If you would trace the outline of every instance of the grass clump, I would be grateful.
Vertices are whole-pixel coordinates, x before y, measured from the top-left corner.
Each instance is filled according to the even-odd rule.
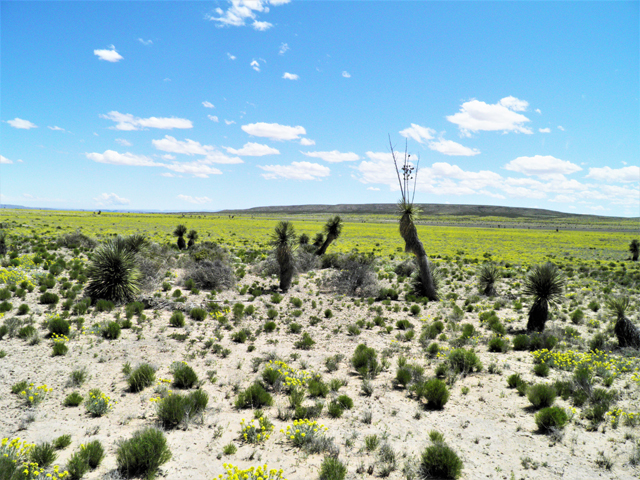
[[[201,321],[205,320],[207,316],[207,312],[205,309],[199,308],[192,308],[190,312],[190,316],[193,320],[197,321]]]
[[[455,451],[448,446],[443,440],[441,435],[429,435],[436,440],[432,440],[432,444],[425,449],[421,456],[418,468],[419,474],[422,479],[436,478],[439,479],[457,479],[462,475],[463,463]]]
[[[67,407],[77,407],[83,402],[84,398],[79,392],[75,391],[70,394],[66,396],[63,402],[63,405]]]
[[[321,465],[319,475],[319,480],[342,480],[346,477],[347,470],[346,466],[337,458],[332,456],[326,456]]]
[[[535,416],[535,422],[541,432],[546,433],[552,432],[552,431],[564,428],[568,421],[568,416],[564,409],[557,407],[548,407],[540,410]]]
[[[310,350],[315,343],[316,343],[307,332],[306,332],[302,334],[302,338],[294,343],[294,346],[299,349],[306,350]]]
[[[198,384],[199,380],[197,375],[193,369],[185,362],[176,362],[172,365],[171,370],[174,378],[173,381],[173,386],[177,388],[184,389],[188,389]]]
[[[208,403],[208,394],[202,390],[196,390],[186,395],[172,393],[157,401],[156,408],[156,413],[160,422],[164,428],[173,428],[184,422],[187,422],[204,411]]]
[[[49,320],[47,327],[51,336],[55,334],[56,335],[61,335],[68,336],[70,332],[70,326],[68,322],[64,319],[58,316],[55,316]]]
[[[185,323],[185,319],[184,315],[181,311],[177,310],[175,311],[174,311],[169,320],[169,324],[173,327],[180,328],[180,327],[184,327]]]
[[[170,460],[171,453],[167,445],[166,438],[162,431],[152,428],[148,428],[135,432],[131,438],[119,443],[116,455],[116,460],[119,472],[127,477],[141,476],[147,479],[153,479],[155,476],[159,467]]]
[[[155,369],[150,365],[145,363],[139,366],[128,375],[127,380],[130,392],[137,392],[141,391],[145,388],[151,386],[155,381]]]
[[[52,464],[57,459],[58,455],[54,446],[51,443],[46,442],[38,444],[33,447],[29,453],[29,458],[31,462],[37,463],[40,468],[46,468]]]
[[[264,406],[269,406],[273,405],[273,398],[264,388],[259,382],[255,382],[255,383],[243,391],[239,393],[235,403],[236,409],[253,408],[260,408]]]
[[[554,403],[556,396],[556,391],[552,385],[544,384],[537,384],[530,386],[527,390],[527,397],[531,403],[536,408],[541,408],[550,407]]]
[[[461,348],[451,350],[447,358],[447,362],[451,369],[457,374],[461,374],[465,375],[474,372],[472,371],[481,372],[483,367],[482,364],[473,350],[468,350]]]
[[[112,340],[118,339],[121,333],[121,328],[119,324],[115,321],[111,321],[106,324],[101,330],[101,334],[105,339]]]
[[[377,360],[377,352],[372,348],[368,347],[363,344],[361,344],[356,347],[354,354],[351,359],[351,363],[355,370],[364,378],[374,378],[379,374],[382,369],[382,367]]]
[[[449,399],[450,395],[447,385],[442,381],[436,378],[421,382],[416,383],[412,388],[412,390],[417,399],[420,400],[423,398],[427,401],[427,407],[434,409],[442,409]]]
[[[71,439],[71,435],[67,434],[65,434],[56,438],[53,442],[53,446],[56,450],[60,450],[64,449],[70,445],[72,441]]]

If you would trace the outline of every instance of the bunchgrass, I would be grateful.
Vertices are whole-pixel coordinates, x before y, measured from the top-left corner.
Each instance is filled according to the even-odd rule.
[[[134,433],[131,438],[119,443],[116,454],[116,461],[119,472],[127,477],[143,477],[147,479],[153,479],[155,476],[159,467],[170,460],[171,453],[167,445],[166,437],[162,431],[152,428],[145,428]]]
[[[127,380],[130,392],[137,392],[141,391],[145,388],[151,386],[155,381],[155,369],[151,365],[144,363],[139,366],[128,375]]]

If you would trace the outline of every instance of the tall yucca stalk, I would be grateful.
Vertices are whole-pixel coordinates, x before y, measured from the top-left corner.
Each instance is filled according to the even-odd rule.
[[[329,245],[341,235],[343,225],[340,216],[336,215],[335,217],[329,219],[325,225],[323,229],[326,234],[326,238],[320,247],[316,252],[317,255],[324,255]]]
[[[296,241],[295,229],[291,223],[287,221],[281,221],[276,226],[271,238],[271,244],[275,249],[276,259],[280,268],[280,287],[282,291],[286,292],[290,287],[295,270],[293,251],[293,246]]]
[[[544,264],[535,266],[525,279],[524,286],[524,293],[534,297],[534,301],[529,311],[529,316],[527,326],[527,330],[532,331],[542,332],[548,319],[549,308],[549,304],[553,304],[561,298],[565,281],[564,277],[559,269],[553,264],[548,262]]]
[[[94,302],[99,299],[109,300],[118,303],[125,303],[133,300],[139,290],[139,272],[135,260],[135,251],[131,250],[122,239],[113,239],[106,242],[94,252],[87,273],[89,280],[85,292]]]
[[[626,312],[630,305],[630,301],[628,297],[617,297],[615,298],[610,298],[606,304],[611,313],[617,315],[617,320],[614,328],[614,332],[616,335],[621,348],[627,347],[640,348],[640,329],[631,322],[626,316]]]
[[[414,254],[419,271],[420,283],[422,291],[418,293],[426,297],[431,301],[438,301],[438,296],[428,258],[422,243],[419,239],[414,222],[419,212],[414,203],[415,192],[419,163],[414,167],[410,162],[410,156],[407,152],[406,145],[403,162],[400,167],[390,140],[391,152],[395,166],[401,192],[401,199],[398,205],[400,215],[399,228],[400,234],[405,242],[405,252]]]

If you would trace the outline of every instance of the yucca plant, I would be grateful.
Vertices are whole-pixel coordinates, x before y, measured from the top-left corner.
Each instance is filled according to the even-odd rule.
[[[132,301],[139,291],[139,278],[140,274],[135,261],[135,253],[127,247],[124,242],[115,239],[107,241],[94,252],[86,274],[89,279],[85,292],[94,302],[100,299],[110,300],[116,303],[126,303]]]
[[[179,224],[176,228],[173,233],[174,236],[178,237],[177,244],[177,245],[180,250],[184,250],[186,247],[186,243],[184,239],[184,236],[187,232],[187,228],[184,224]]]
[[[629,250],[632,255],[632,261],[638,261],[638,260],[640,253],[640,242],[636,239],[635,239],[631,241],[629,246]]]
[[[135,253],[137,253],[146,248],[149,244],[149,242],[145,236],[141,234],[132,234],[124,238],[124,241],[129,249]]]
[[[555,303],[561,298],[565,281],[564,277],[559,269],[553,264],[549,262],[544,264],[535,266],[526,278],[524,284],[524,293],[534,297],[534,301],[529,311],[528,317],[527,330],[532,331],[542,332],[548,319],[549,305]]]
[[[326,233],[326,237],[324,241],[315,253],[319,256],[325,254],[327,249],[329,245],[341,235],[343,224],[340,216],[336,215],[335,217],[329,219],[323,228],[324,232]]]
[[[281,221],[276,226],[272,235],[270,244],[275,248],[276,259],[279,265],[280,271],[280,287],[282,291],[286,292],[290,287],[295,270],[293,251],[293,246],[297,239],[293,225],[287,221]]]
[[[188,242],[187,247],[190,248],[194,246],[196,241],[199,237],[197,231],[193,229],[188,232],[187,237],[189,241]]]
[[[395,152],[390,140],[390,148],[397,174],[401,193],[401,199],[398,205],[400,216],[399,226],[400,234],[405,242],[405,252],[414,254],[418,268],[419,282],[414,283],[420,290],[416,292],[432,301],[438,301],[438,294],[428,258],[422,243],[419,239],[414,222],[419,212],[414,203],[415,191],[419,161],[415,168],[410,162],[410,154],[407,154],[406,145],[402,166],[399,167]],[[413,187],[410,186],[413,179]]]
[[[615,297],[607,300],[606,304],[611,313],[617,316],[617,320],[614,329],[620,347],[627,347],[640,348],[640,329],[631,322],[626,316],[626,311],[629,309],[630,301],[628,297]]]
[[[325,241],[323,233],[317,233],[314,238],[313,244],[316,248],[320,248],[324,242]]]
[[[495,283],[500,277],[500,271],[496,265],[488,262],[483,264],[479,269],[478,274],[478,286],[480,291],[485,295],[491,297],[496,295]]]

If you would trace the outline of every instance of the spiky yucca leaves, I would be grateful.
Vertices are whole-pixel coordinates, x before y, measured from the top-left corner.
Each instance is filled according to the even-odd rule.
[[[184,236],[187,232],[187,228],[184,224],[179,224],[176,228],[173,233],[174,236],[178,237],[177,244],[177,245],[180,250],[184,250],[186,247],[186,243],[184,239]]]
[[[114,239],[106,242],[100,247],[94,251],[87,273],[89,280],[85,292],[94,302],[100,299],[109,300],[118,303],[125,303],[133,300],[139,290],[139,272],[135,260],[135,252],[127,247],[125,241]]]
[[[139,253],[142,250],[149,246],[149,242],[145,236],[141,234],[132,234],[127,237],[126,236],[124,240],[128,248],[135,253]]]
[[[295,270],[295,266],[293,252],[293,246],[296,241],[295,229],[291,223],[287,221],[281,221],[276,226],[271,238],[271,244],[275,249],[276,259],[280,268],[280,287],[285,293],[290,287]]]
[[[629,250],[632,255],[632,261],[638,261],[638,260],[640,253],[640,242],[636,239],[635,239],[631,241],[629,246]]]
[[[197,240],[199,236],[196,230],[192,229],[187,235],[188,240],[189,238],[188,244],[188,248],[190,248],[194,246],[196,241]]]
[[[340,216],[336,215],[335,217],[329,219],[325,225],[323,229],[326,234],[326,238],[316,253],[318,255],[323,255],[326,251],[329,245],[341,235],[343,224]]]
[[[631,322],[626,316],[626,311],[629,309],[630,301],[628,297],[615,297],[607,300],[606,305],[610,312],[618,317],[614,328],[614,332],[616,335],[621,348],[627,347],[640,348],[640,329]]]
[[[308,245],[310,240],[309,236],[305,233],[304,233],[300,235],[298,239],[298,243],[301,245]]]
[[[317,248],[319,248],[324,242],[324,235],[321,233],[317,233],[314,238],[313,245],[314,246]]]
[[[527,330],[532,331],[542,332],[548,319],[549,305],[555,303],[562,295],[565,279],[561,272],[554,264],[548,262],[544,264],[535,266],[526,278],[524,284],[524,293],[534,297],[534,301],[529,313],[529,317],[527,326]]]
[[[6,233],[4,230],[0,230],[0,255],[5,255],[7,252],[6,237]]]
[[[493,263],[488,262],[483,264],[479,269],[478,274],[478,286],[480,291],[485,295],[491,297],[496,295],[495,283],[501,277],[499,268]]]

